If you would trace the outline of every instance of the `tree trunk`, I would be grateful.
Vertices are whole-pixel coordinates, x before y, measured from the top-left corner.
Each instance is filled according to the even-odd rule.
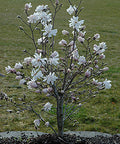
[[[59,97],[57,99],[57,123],[58,131],[58,135],[59,137],[63,137],[64,126],[63,115],[63,95],[59,95]]]

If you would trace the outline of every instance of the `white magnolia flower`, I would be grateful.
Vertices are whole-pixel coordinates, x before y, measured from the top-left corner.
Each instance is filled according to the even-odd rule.
[[[38,15],[39,17],[38,13],[33,13],[35,14],[28,16],[30,17],[26,17],[28,18],[28,23],[36,23],[39,19]]]
[[[60,59],[58,58],[49,58],[49,61],[51,65],[52,65],[52,64],[56,66],[57,65],[59,64],[58,60]]]
[[[26,83],[26,80],[25,79],[21,79],[19,83],[19,85],[22,85]]]
[[[106,43],[104,42],[100,42],[102,43],[99,43],[98,47],[95,43],[93,50],[94,48],[94,51],[98,54],[100,54],[104,52],[105,50],[106,49],[107,49]]]
[[[105,87],[105,89],[110,89],[111,87],[112,86],[110,82],[112,81],[106,79],[103,83]]]
[[[73,8],[70,4],[70,6],[67,10],[67,11],[70,15],[74,13],[72,12],[75,12],[76,8],[75,5]]]
[[[80,56],[78,60],[78,63],[79,65],[87,63],[86,62],[86,60],[84,56]]]
[[[101,89],[103,88],[103,83],[101,82],[97,82],[97,86],[100,90]]]
[[[37,88],[38,87],[36,82],[34,82],[36,81],[32,79],[31,81],[27,82],[28,89]]]
[[[8,67],[5,67],[5,69],[7,73],[7,74],[11,72],[15,72],[15,69],[11,68],[12,67],[8,65]]]
[[[27,11],[32,7],[31,3],[26,3],[25,6],[25,10],[27,10]]]
[[[19,62],[20,63],[16,63],[14,67],[15,69],[19,69],[23,68],[23,65]]]
[[[49,13],[49,14],[46,12],[42,12],[38,14],[40,15],[38,16],[41,21],[41,22],[43,25],[48,24],[46,23],[51,21],[51,15],[53,14]]]
[[[32,59],[31,57],[28,57],[24,58],[23,64],[24,63],[28,65],[31,63]]]
[[[44,106],[44,111],[50,111],[51,110],[52,104],[49,102],[47,102]]]
[[[79,33],[79,29],[83,26],[81,26],[84,22],[84,20],[82,20],[78,21],[78,15],[77,17],[73,16],[73,19],[72,17],[70,21],[69,19],[70,24],[69,22],[69,27],[73,27],[73,29],[76,29]]]
[[[105,42],[101,42],[100,44],[99,42],[99,47],[102,49],[107,49],[106,43]]]
[[[79,58],[78,50],[76,49],[72,52],[72,56],[74,60],[78,60]]]
[[[59,78],[54,75],[56,73],[53,72],[52,74],[50,71],[49,75],[47,75],[46,78],[45,76],[43,81],[47,81],[48,84],[52,83],[51,84],[53,85],[56,80],[57,79]]]
[[[84,38],[86,33],[86,31],[82,32],[83,31],[79,31],[79,36]]]
[[[96,85],[98,84],[98,80],[95,80],[94,77],[92,82],[95,86]]]
[[[34,122],[35,127],[37,128],[40,124],[40,120],[39,119],[35,119]]]
[[[54,51],[50,56],[49,60],[50,64],[52,64],[56,66],[58,64],[59,64],[58,60],[59,60],[58,56],[59,58],[59,55],[57,51]]]
[[[36,58],[33,58],[31,62],[34,67],[40,67],[45,65],[47,60],[47,58],[41,58],[41,52],[40,54],[36,53],[35,53],[34,57]]]
[[[31,76],[34,78],[32,79],[36,81],[38,79],[42,78],[43,76],[42,72],[38,69],[35,70],[34,68],[31,73]]]
[[[38,45],[43,44],[41,43],[45,43],[45,37],[41,37],[43,38],[38,39],[37,43],[38,41]]]
[[[44,29],[45,33],[44,31],[43,35],[48,35],[48,37],[52,37],[53,36],[51,35],[56,36],[57,30],[57,29],[52,30],[52,25],[50,24],[46,25],[48,24],[45,24],[45,31]]]
[[[48,7],[48,5],[40,5],[36,7],[35,11],[38,12],[42,12],[42,11],[47,9]]]

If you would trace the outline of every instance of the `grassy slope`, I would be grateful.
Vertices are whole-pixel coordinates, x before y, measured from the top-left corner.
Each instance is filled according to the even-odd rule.
[[[119,77],[120,73],[120,58],[119,53],[120,37],[119,39],[120,33],[119,27],[120,21],[119,16],[119,9],[120,1],[118,0],[112,1],[114,0],[89,0],[91,1],[84,0],[83,4],[82,4],[85,8],[81,14],[80,18],[85,20],[85,23],[87,27],[87,33],[91,36],[95,33],[101,33],[101,41],[107,41],[108,48],[106,51],[106,61],[110,69],[104,76],[112,81],[112,88],[109,90],[101,92],[98,97],[90,101],[90,103],[86,104],[79,114],[74,116],[80,122],[74,126],[72,122],[68,120],[65,124],[65,130],[69,129],[78,131],[87,130],[94,130],[103,132],[114,133],[120,133],[120,122],[119,124],[120,118],[120,94],[119,85],[120,81]],[[14,65],[14,63],[20,61],[25,55],[21,50],[28,49],[34,51],[32,46],[31,41],[26,38],[23,33],[19,32],[18,27],[20,24],[16,17],[19,14],[23,15],[24,5],[27,2],[32,2],[34,8],[39,4],[46,3],[45,0],[40,1],[38,0],[34,1],[34,0],[28,1],[30,0],[1,0],[0,11],[0,45],[0,73],[5,73],[4,67],[8,65]],[[1,107],[0,108],[0,131],[13,130],[34,130],[33,121],[36,118],[35,115],[29,112],[25,112],[20,114],[10,114],[6,113],[6,109]],[[43,96],[37,96],[32,93],[28,92],[27,89],[22,90],[22,89],[15,87],[19,84],[10,76],[5,77],[7,78],[0,78],[0,89],[8,94],[8,96],[16,98],[22,96],[24,91],[28,98],[32,99],[37,100],[41,98],[42,104],[45,103]],[[60,26],[59,27],[61,31],[65,26],[67,29],[67,23],[66,23],[69,18],[66,14],[65,11],[61,10],[57,17],[56,26]],[[52,132],[41,125],[39,131],[43,131]],[[65,2],[63,5],[63,10],[67,7]],[[52,117],[51,123],[55,123]],[[58,39],[60,39],[60,35],[58,35]],[[63,2],[65,0],[60,0]]]

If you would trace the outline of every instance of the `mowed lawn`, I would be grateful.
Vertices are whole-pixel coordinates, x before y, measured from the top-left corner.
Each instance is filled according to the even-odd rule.
[[[95,98],[91,100],[85,105],[81,109],[79,113],[73,116],[72,119],[65,122],[65,131],[69,130],[80,131],[94,131],[105,132],[113,134],[120,133],[120,0],[84,0],[81,6],[85,8],[81,13],[80,18],[85,20],[86,30],[88,36],[92,36],[96,33],[99,33],[101,35],[100,42],[105,41],[108,47],[105,53],[106,57],[105,61],[108,65],[109,69],[104,75],[103,77],[112,80],[112,88],[109,90],[103,91]],[[18,27],[23,24],[17,19],[17,14],[25,17],[24,12],[24,3],[31,2],[33,6],[31,10],[31,15],[37,5],[42,4],[50,4],[49,0],[1,0],[0,9],[0,73],[5,74],[7,77],[0,77],[0,91],[6,92],[8,96],[16,100],[20,97],[23,97],[24,93],[26,96],[26,100],[33,101],[40,101],[39,105],[35,106],[36,111],[39,111],[40,107],[44,105],[46,102],[51,100],[54,104],[54,100],[52,98],[46,99],[45,95],[34,94],[33,92],[29,92],[26,87],[19,87],[19,82],[15,79],[13,75],[6,75],[5,68],[9,65],[14,66],[15,63],[20,61],[27,56],[23,51],[25,49],[29,50],[33,54],[35,50],[31,41],[20,31]],[[6,107],[7,103],[0,100],[0,131],[31,130],[35,130],[33,122],[37,117],[32,113],[28,111],[21,112],[20,114],[14,113],[9,113],[5,111],[8,109],[13,109],[14,111],[18,111],[12,106]],[[65,29],[69,31],[68,25],[68,21],[70,17],[66,12],[66,7],[68,9],[67,0],[59,0],[63,5],[56,18],[55,28],[59,28],[58,34],[56,38],[56,44],[62,39],[61,30]],[[52,132],[50,129],[45,127],[42,122],[38,130],[45,132]],[[56,128],[56,117],[51,115],[49,120],[52,125]],[[74,0],[75,4],[77,5],[79,1],[78,0]],[[74,117],[77,122],[73,121],[73,118]]]

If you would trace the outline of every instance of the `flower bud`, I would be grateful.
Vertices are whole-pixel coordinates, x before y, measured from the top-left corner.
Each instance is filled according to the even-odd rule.
[[[80,31],[82,31],[87,27],[85,26],[86,25],[82,26]]]
[[[95,60],[95,64],[99,63],[98,62],[98,60]]]
[[[79,103],[79,107],[83,106],[81,105],[83,104]]]
[[[38,49],[35,51],[39,54],[42,53],[42,50]]]
[[[67,44],[67,43],[63,38],[59,43],[59,45],[64,46],[68,45]]]
[[[75,41],[71,41],[68,45],[69,46],[73,46],[74,42]]]
[[[48,97],[52,96],[48,93],[48,94],[45,95]]]
[[[50,87],[48,88],[48,92],[50,92],[54,89],[51,87]]]
[[[80,36],[79,35],[78,40],[79,42],[84,43],[84,41],[85,39]]]
[[[21,18],[20,14],[19,16],[18,14],[17,18]]]
[[[44,124],[48,127],[49,126],[49,122],[47,122]]]
[[[104,67],[103,70],[104,71],[108,71],[110,69],[108,67]]]
[[[95,34],[93,38],[93,40],[99,41],[100,35],[101,34]]]
[[[59,0],[56,0],[55,4],[58,5],[59,5]]]
[[[36,88],[38,87],[36,82],[33,80],[32,80],[28,82],[27,83],[29,89]]]
[[[100,67],[97,65],[95,65],[95,68],[98,69]]]
[[[22,26],[19,26],[20,31],[21,30],[24,30]]]
[[[61,93],[64,94],[64,90],[61,90]]]
[[[38,45],[42,44],[43,42],[43,45],[46,41],[46,39],[47,38],[43,37],[39,39],[38,39],[37,43],[38,41]]]
[[[23,67],[23,65],[19,62],[20,63],[16,63],[14,67],[16,69],[22,69]]]
[[[101,54],[99,58],[101,59],[105,59],[105,55],[103,54]]]
[[[63,35],[68,35],[70,33],[68,31],[64,30],[62,32]]]
[[[67,69],[67,72],[70,73],[71,71],[71,69]]]
[[[14,111],[9,109],[8,108],[7,112],[12,113]]]
[[[48,94],[48,88],[45,88],[41,91],[46,94],[47,92]]]
[[[17,71],[19,72],[16,72],[17,77],[18,76],[21,75],[21,72]]]
[[[22,79],[22,76],[18,75],[20,76],[16,76],[17,81],[18,80]]]
[[[37,120],[34,120],[35,128],[37,128],[40,124],[40,120],[39,119],[35,119]]]
[[[93,78],[92,84],[95,85],[99,84],[98,83],[98,80],[96,80]]]
[[[92,62],[93,61],[88,61],[88,64],[91,64]]]
[[[93,71],[93,68],[91,67],[89,67],[89,70]]]
[[[84,37],[86,32],[87,31],[81,32],[83,31],[79,31],[79,35],[80,37]]]
[[[92,38],[90,37],[88,37],[87,40],[88,41]]]
[[[31,3],[26,3],[25,6],[25,10],[27,11],[32,7]]]
[[[90,77],[91,75],[91,73],[88,69],[85,73],[86,78],[87,77]]]
[[[19,85],[22,85],[26,83],[26,80],[22,79],[21,79],[19,83]]]
[[[40,93],[41,91],[39,89],[34,92],[36,93]]]

